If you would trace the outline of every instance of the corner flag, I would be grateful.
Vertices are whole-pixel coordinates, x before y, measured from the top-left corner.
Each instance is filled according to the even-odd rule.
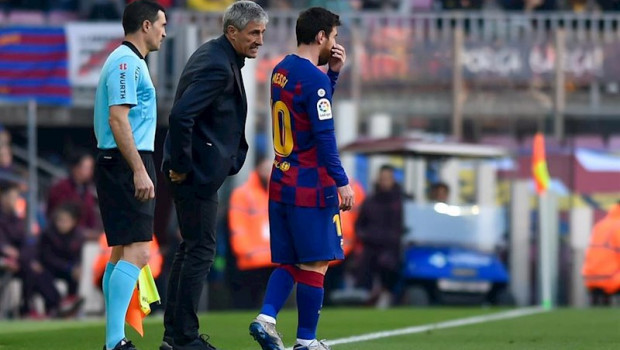
[[[534,138],[533,145],[532,168],[533,177],[536,185],[537,194],[542,194],[546,192],[549,186],[550,178],[546,162],[545,148],[545,144],[544,137],[542,133],[538,132]]]

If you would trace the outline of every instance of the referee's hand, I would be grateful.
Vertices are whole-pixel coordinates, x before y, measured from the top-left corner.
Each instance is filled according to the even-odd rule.
[[[340,210],[345,211],[351,210],[354,204],[354,193],[352,188],[349,183],[346,185],[338,188],[338,191],[341,199]]]
[[[135,198],[143,202],[150,200],[155,198],[155,191],[153,183],[148,174],[146,170],[140,170],[142,171],[135,172],[134,175]]]

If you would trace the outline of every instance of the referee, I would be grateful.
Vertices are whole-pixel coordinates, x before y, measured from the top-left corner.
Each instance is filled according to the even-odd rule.
[[[149,261],[149,243],[152,239],[155,201],[155,186],[156,172],[152,157],[157,119],[156,94],[144,58],[149,52],[158,50],[165,36],[166,17],[164,8],[155,1],[139,0],[126,5],[122,20],[125,36],[123,43],[109,55],[103,67],[96,93],[94,113],[94,129],[97,140],[98,152],[95,169],[95,178],[104,228],[108,243],[113,249],[103,277],[103,289],[106,312],[106,344],[102,350],[135,350],[134,345],[125,338],[124,326],[126,313],[140,270]]]

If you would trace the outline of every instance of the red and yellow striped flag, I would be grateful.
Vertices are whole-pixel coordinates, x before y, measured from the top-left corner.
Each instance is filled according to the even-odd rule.
[[[538,194],[542,194],[546,192],[549,186],[550,181],[550,177],[547,166],[545,152],[545,142],[544,137],[542,133],[538,132],[534,138],[533,147],[532,166],[532,170],[533,176],[536,186],[536,190]]]

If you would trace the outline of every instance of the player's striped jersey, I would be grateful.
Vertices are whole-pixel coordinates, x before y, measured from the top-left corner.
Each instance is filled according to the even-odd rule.
[[[310,61],[295,55],[287,55],[274,69],[271,80],[271,100],[275,157],[269,188],[270,200],[306,207],[322,207],[338,205],[337,187],[348,185],[348,180],[339,158],[336,144],[331,100],[338,73],[330,71],[326,75]]]

